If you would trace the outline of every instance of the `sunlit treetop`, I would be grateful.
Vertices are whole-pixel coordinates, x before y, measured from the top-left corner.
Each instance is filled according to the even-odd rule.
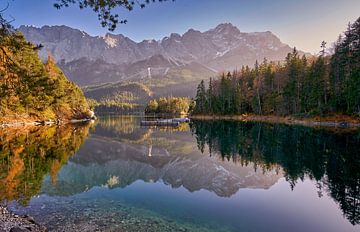
[[[97,13],[99,21],[101,22],[102,27],[107,27],[109,31],[114,31],[118,24],[126,24],[128,20],[124,19],[119,19],[119,15],[113,11],[122,8],[131,11],[136,7],[143,8],[148,4],[158,2],[163,2],[171,0],[55,0],[58,1],[54,5],[55,8],[60,9],[64,7],[69,7],[70,5],[77,4],[80,9],[90,8]],[[170,1],[176,1],[172,0]]]

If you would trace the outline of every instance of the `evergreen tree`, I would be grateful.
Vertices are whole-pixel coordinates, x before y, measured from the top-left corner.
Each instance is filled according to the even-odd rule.
[[[216,104],[215,92],[214,92],[215,90],[213,85],[213,81],[211,77],[209,81],[209,86],[207,92],[206,97],[208,101],[208,105],[207,109],[210,114],[217,112],[215,108],[217,103]]]
[[[360,41],[360,16],[353,24],[349,24],[348,28],[344,35],[346,37],[339,37],[339,38],[335,46],[335,53],[331,59],[331,72],[330,77],[331,85],[331,91],[333,94],[331,101],[333,109],[338,109],[349,114],[355,114],[360,115]]]
[[[195,103],[196,103],[195,107],[194,112],[202,114],[202,113],[206,113],[206,108],[207,102],[205,86],[204,81],[203,79],[198,86],[197,89],[197,93],[195,99]]]

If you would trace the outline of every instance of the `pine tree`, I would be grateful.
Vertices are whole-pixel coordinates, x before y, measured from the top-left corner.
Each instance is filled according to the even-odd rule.
[[[196,104],[195,107],[194,111],[197,113],[206,113],[206,106],[207,104],[206,93],[204,81],[203,79],[198,86],[197,89],[197,93],[195,99]]]
[[[331,84],[331,91],[333,94],[331,101],[333,108],[340,109],[350,114],[360,114],[360,50],[360,16],[353,24],[349,24],[347,31],[343,34],[346,36],[339,38],[335,46],[335,53],[331,59],[331,72],[330,76]]]
[[[207,97],[206,97],[208,101],[208,110],[210,114],[214,113],[215,111],[216,101],[214,89],[213,82],[212,78],[210,78],[209,82],[209,86],[207,92]]]

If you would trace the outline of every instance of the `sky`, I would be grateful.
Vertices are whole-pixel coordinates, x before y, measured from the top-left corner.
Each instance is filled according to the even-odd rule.
[[[202,31],[210,29],[221,23],[229,22],[236,26],[243,32],[270,31],[279,37],[281,41],[306,52],[318,53],[321,41],[326,41],[330,46],[346,28],[349,22],[354,22],[360,15],[360,0],[176,0],[175,2],[155,3],[149,5],[143,9],[136,9],[130,12],[123,9],[117,9],[120,17],[128,20],[127,25],[119,25],[114,34],[122,34],[138,42],[147,39],[160,39],[172,33],[184,34],[190,28]],[[103,35],[108,32],[106,28],[102,28],[95,13],[89,9],[81,10],[75,5],[60,10],[54,9],[53,4],[58,0],[0,0],[0,7],[6,6],[9,1],[9,7],[4,14],[8,18],[14,18],[12,24],[16,27],[23,25],[33,25],[39,27],[46,25],[65,25],[82,30],[91,35]]]

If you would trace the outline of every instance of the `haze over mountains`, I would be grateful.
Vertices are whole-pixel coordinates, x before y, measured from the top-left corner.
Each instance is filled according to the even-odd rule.
[[[49,51],[71,80],[82,86],[92,85],[129,80],[135,81],[162,78],[178,83],[194,82],[211,76],[215,76],[217,72],[239,68],[243,65],[253,65],[256,60],[262,61],[265,57],[269,60],[278,61],[282,60],[292,48],[281,42],[279,38],[269,31],[265,32],[244,33],[230,23],[223,23],[213,29],[203,32],[191,29],[182,35],[174,33],[160,40],[145,40],[138,43],[123,35],[106,34],[105,36],[91,36],[85,32],[65,26],[45,26],[38,28],[31,26],[22,26],[18,29],[23,32],[27,40],[37,44],[41,44],[45,47],[39,52],[42,59],[46,59]]]

